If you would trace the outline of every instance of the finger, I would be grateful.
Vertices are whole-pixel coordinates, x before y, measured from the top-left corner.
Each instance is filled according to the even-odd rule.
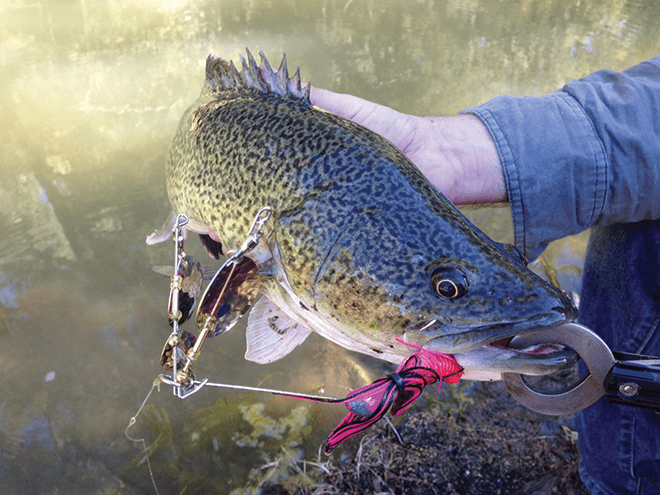
[[[318,107],[341,116],[352,120],[357,115],[366,107],[374,104],[358,97],[352,95],[336,93],[331,91],[318,88],[312,86],[311,90],[310,99],[313,104]]]

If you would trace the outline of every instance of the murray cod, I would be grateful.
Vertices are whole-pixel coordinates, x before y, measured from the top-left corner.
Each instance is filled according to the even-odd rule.
[[[248,254],[255,272],[243,278],[243,293],[252,307],[248,321],[246,358],[261,363],[274,361],[289,353],[313,331],[345,348],[398,363],[413,351],[404,342],[452,355],[466,370],[465,378],[496,379],[502,371],[543,375],[567,363],[566,352],[555,348],[513,350],[506,346],[511,337],[533,329],[552,326],[574,319],[577,312],[566,295],[527,269],[524,258],[513,246],[497,244],[469,222],[394,145],[375,133],[351,121],[316,107],[310,102],[310,85],[301,85],[300,70],[289,79],[285,58],[276,72],[262,54],[259,66],[248,50],[247,60],[241,56],[242,70],[212,53],[207,59],[204,85],[200,97],[184,114],[170,146],[166,164],[167,190],[174,212],[162,230],[149,236],[147,243],[161,242],[170,235],[174,217],[181,212],[189,217],[188,230],[199,233],[210,254],[233,252],[245,241],[257,212],[264,207],[272,209],[257,248]],[[258,293],[264,296],[254,305]]]

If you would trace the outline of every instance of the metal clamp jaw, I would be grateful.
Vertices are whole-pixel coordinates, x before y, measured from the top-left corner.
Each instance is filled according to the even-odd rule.
[[[589,373],[579,381],[560,393],[544,393],[533,389],[524,380],[523,375],[512,373],[503,373],[502,378],[505,385],[510,394],[525,407],[537,412],[550,415],[568,415],[573,414],[591,405],[605,394],[605,384],[611,369],[615,363],[614,355],[602,339],[587,327],[576,323],[567,323],[560,326],[540,330],[515,337],[509,345],[514,348],[541,343],[554,343],[566,346],[574,350],[584,361],[589,369]]]
[[[610,403],[651,409],[660,415],[660,358],[628,353],[612,352],[599,336],[585,326],[575,323],[568,323],[557,327],[538,331],[513,338],[510,347],[524,346],[536,343],[557,343],[571,348],[584,360],[590,373],[562,392],[554,394],[539,392],[526,383],[522,375],[511,373],[503,373],[502,378],[510,394],[525,407],[540,413],[552,415],[568,415],[573,414],[591,405],[605,395]]]

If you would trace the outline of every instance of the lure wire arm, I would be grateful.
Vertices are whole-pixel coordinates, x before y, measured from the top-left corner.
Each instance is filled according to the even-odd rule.
[[[342,398],[299,393],[274,389],[270,389],[259,387],[254,387],[242,385],[228,384],[210,382],[207,378],[200,381],[196,380],[190,383],[190,387],[179,397],[184,398],[198,391],[204,386],[216,388],[220,388],[253,392],[260,392],[289,397],[328,403],[339,403],[346,402],[346,398]],[[168,375],[161,374],[159,377],[160,381],[175,388],[182,386]]]
[[[169,318],[173,321],[178,322],[181,317],[179,307],[178,292],[181,288],[183,280],[180,274],[181,262],[186,253],[183,250],[183,240],[182,230],[184,226],[188,224],[189,220],[186,215],[180,214],[176,217],[174,229],[175,257],[174,273],[171,278],[170,291],[168,306]]]
[[[180,398],[185,398],[201,389],[204,385],[220,387],[224,385],[208,383],[208,379],[197,381],[191,366],[192,361],[196,360],[200,355],[202,346],[207,337],[212,333],[216,323],[215,314],[230,281],[235,268],[242,257],[257,247],[262,236],[264,226],[271,217],[272,209],[267,206],[260,209],[256,215],[246,238],[239,249],[232,253],[208,285],[200,300],[200,308],[216,279],[223,270],[230,266],[229,275],[209,312],[198,314],[197,325],[200,330],[199,336],[190,349],[183,349],[183,337],[179,327],[179,322],[182,315],[179,305],[179,296],[182,286],[183,279],[181,275],[182,261],[186,255],[183,248],[184,240],[184,228],[189,222],[189,218],[184,214],[179,214],[176,218],[173,229],[175,248],[174,253],[175,257],[174,272],[171,277],[170,290],[168,302],[168,314],[172,327],[172,331],[167,341],[160,362],[166,362],[165,353],[170,349],[172,353],[172,375],[159,375],[162,382],[173,386],[173,394]],[[279,391],[272,391],[272,393],[280,392],[284,395],[293,395]],[[228,386],[225,388],[240,388],[240,386]],[[261,390],[249,387],[253,391]]]
[[[172,375],[175,379],[177,386],[173,388],[174,395],[182,398],[185,391],[185,385],[191,381],[184,373],[177,369],[180,361],[186,361],[186,369],[190,363],[187,357],[180,347],[181,341],[181,337],[179,329],[179,321],[181,317],[181,313],[179,309],[179,292],[182,286],[183,281],[180,273],[181,263],[185,255],[183,248],[184,237],[183,232],[184,226],[188,224],[189,218],[183,214],[179,214],[175,220],[175,224],[173,229],[175,249],[174,253],[175,257],[174,272],[171,277],[170,290],[168,302],[168,311],[170,320],[172,324],[172,332],[167,341],[171,346],[173,353],[172,359],[173,365]]]

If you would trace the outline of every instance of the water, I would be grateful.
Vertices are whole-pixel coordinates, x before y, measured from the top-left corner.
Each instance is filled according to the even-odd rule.
[[[162,224],[169,211],[164,178],[165,151],[179,118],[200,92],[205,56],[212,51],[234,60],[248,45],[254,53],[262,49],[274,64],[285,51],[291,66],[301,65],[303,78],[321,87],[358,95],[412,114],[448,115],[501,94],[542,95],[568,81],[604,67],[620,70],[659,53],[660,5],[654,2],[506,1],[483,0],[409,1],[325,0],[217,1],[35,0],[0,3],[0,276],[0,492],[5,493],[154,493],[141,450],[122,435],[159,371],[160,352],[168,332],[165,310],[169,281],[151,272],[151,265],[171,264],[171,243],[148,247],[143,239]],[[251,469],[273,461],[284,444],[292,455],[313,458],[321,441],[343,414],[341,406],[306,406],[284,399],[205,391],[181,402],[164,389],[152,399],[132,434],[146,437],[154,452],[152,463],[162,493],[225,493],[244,486]],[[381,373],[380,365],[313,338],[280,362],[264,366],[244,362],[244,327],[207,343],[197,366],[198,375],[231,382],[341,395]],[[565,289],[577,290],[586,236],[555,244],[548,255]],[[470,213],[498,241],[511,237],[507,211]],[[189,242],[186,249],[201,260],[209,260],[196,242]],[[261,402],[266,409],[248,409]]]

